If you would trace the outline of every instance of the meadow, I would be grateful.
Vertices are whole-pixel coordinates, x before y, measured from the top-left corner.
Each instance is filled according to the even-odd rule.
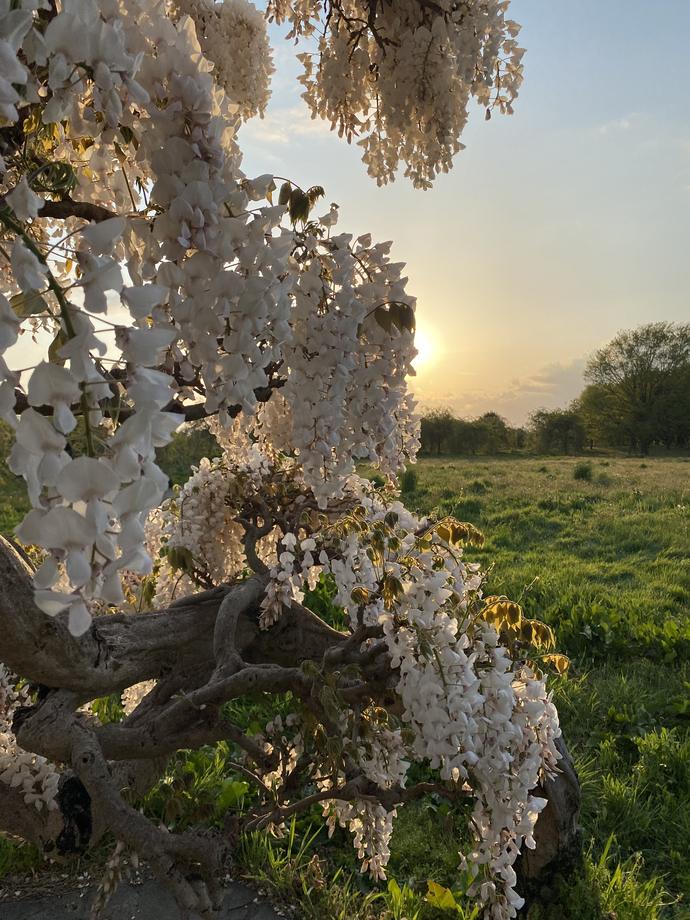
[[[555,630],[559,650],[572,659],[567,676],[549,675],[566,740],[575,759],[583,790],[582,822],[585,857],[580,872],[552,881],[524,916],[532,920],[689,920],[690,912],[690,463],[686,457],[630,458],[619,456],[582,458],[508,456],[496,458],[424,458],[404,476],[402,499],[411,509],[470,522],[485,533],[485,546],[467,548],[465,557],[487,571],[487,593],[507,595]],[[315,811],[301,819],[282,841],[257,835],[243,842],[236,872],[254,879],[300,916],[317,920],[431,920],[472,916],[456,871],[458,846],[464,842],[463,815],[435,796],[402,810],[394,826],[388,887],[379,882],[380,891],[357,873],[355,854],[347,834],[339,829],[329,841]],[[219,820],[220,808],[240,801],[249,788],[223,766],[228,753],[221,747],[179,754],[143,806],[173,828]],[[26,499],[20,483],[4,469],[0,474],[0,532],[9,533],[24,513]],[[31,849],[0,840],[0,874],[39,862]],[[452,890],[458,902],[446,910],[429,902],[429,879]],[[119,718],[118,700],[100,703],[101,718]],[[259,729],[255,704],[246,703],[246,730]],[[328,586],[321,586],[309,602],[316,608],[328,604]]]
[[[550,679],[567,743],[575,759],[583,790],[582,825],[587,856],[583,878],[562,880],[544,917],[595,918],[596,900],[620,868],[618,887],[628,891],[614,911],[618,919],[662,916],[677,919],[690,917],[690,465],[687,458],[533,458],[517,456],[493,459],[422,459],[403,496],[407,505],[425,513],[450,514],[483,530],[485,546],[466,550],[466,557],[488,570],[487,593],[504,594],[521,603],[527,614],[546,621],[556,632],[559,650],[572,658],[568,676]],[[608,882],[594,876],[608,865]]]

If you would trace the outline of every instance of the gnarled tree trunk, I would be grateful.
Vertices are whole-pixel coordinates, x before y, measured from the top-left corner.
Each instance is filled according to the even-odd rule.
[[[35,606],[29,566],[14,546],[0,537],[0,662],[39,689],[37,704],[17,710],[13,729],[22,748],[68,766],[61,776],[55,811],[27,809],[22,788],[0,783],[0,828],[34,842],[56,859],[82,854],[108,828],[136,852],[144,854],[156,875],[171,889],[183,913],[192,911],[209,920],[216,917],[223,898],[225,867],[238,828],[231,823],[222,831],[174,835],[155,827],[121,796],[125,788],[143,797],[164,773],[167,762],[176,751],[228,739],[239,745],[253,763],[275,770],[279,761],[221,716],[222,703],[253,691],[284,692],[291,689],[328,729],[330,722],[314,690],[315,682],[299,666],[308,659],[323,669],[357,664],[359,677],[341,679],[339,691],[349,703],[384,698],[391,673],[390,660],[377,628],[360,628],[352,636],[335,631],[303,606],[293,602],[269,632],[259,629],[260,603],[268,578],[263,572],[236,586],[223,586],[177,601],[164,611],[95,617],[88,632],[77,638],[69,633],[66,613],[50,618]],[[350,763],[342,786],[287,805],[295,790],[287,783],[284,797],[271,795],[261,781],[242,765],[236,765],[266,793],[252,826],[278,822],[321,799],[338,797],[345,801],[370,794],[389,808],[424,793],[426,787],[384,789],[369,781],[355,764]],[[154,678],[157,685],[123,722],[105,724],[77,709],[84,703]],[[363,641],[372,640],[371,651],[361,652]],[[297,772],[310,770],[310,763],[303,763]]]
[[[524,846],[515,867],[519,880],[518,889],[528,902],[533,899],[548,900],[549,884],[556,874],[571,872],[580,861],[582,854],[579,821],[581,802],[580,785],[573,760],[562,736],[557,740],[556,745],[562,757],[558,764],[559,774],[553,777],[546,777],[535,791],[540,796],[547,799],[548,803],[540,815],[535,827],[534,837],[536,845],[533,850]]]

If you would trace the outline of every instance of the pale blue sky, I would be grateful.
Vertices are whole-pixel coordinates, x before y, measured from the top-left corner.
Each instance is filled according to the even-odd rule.
[[[239,134],[248,175],[276,172],[303,185],[323,184],[327,200],[341,204],[341,229],[394,240],[394,258],[408,263],[411,290],[417,295],[421,345],[426,360],[420,363],[417,390],[423,401],[448,404],[466,416],[495,408],[516,423],[538,405],[562,405],[579,392],[585,357],[621,329],[656,320],[689,321],[690,129],[688,114],[688,48],[690,44],[690,0],[513,0],[509,15],[524,26],[518,41],[526,48],[524,83],[512,117],[495,116],[488,124],[477,107],[466,132],[467,149],[456,158],[456,167],[429,192],[415,191],[404,178],[381,190],[368,178],[355,146],[350,147],[319,122],[313,122],[299,95],[292,45],[281,40],[275,28],[277,73],[267,119],[248,124]]]

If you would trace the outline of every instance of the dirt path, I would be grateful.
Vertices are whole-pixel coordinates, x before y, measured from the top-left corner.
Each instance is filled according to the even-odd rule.
[[[154,879],[133,879],[129,882],[123,881],[111,899],[103,915],[103,920],[179,920],[180,914],[171,894]],[[5,897],[0,903],[0,920],[89,920],[90,910],[96,888],[89,886],[79,890],[40,897],[24,897],[19,900],[5,900],[15,896],[15,892],[3,890],[0,895]],[[221,915],[219,920],[278,920],[285,917],[252,890],[235,882],[229,884]]]

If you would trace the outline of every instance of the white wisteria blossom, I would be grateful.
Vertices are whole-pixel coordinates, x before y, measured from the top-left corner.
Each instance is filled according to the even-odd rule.
[[[299,54],[305,72],[299,79],[306,88],[303,96],[316,116],[326,119],[350,141],[357,136],[369,174],[381,185],[393,180],[401,159],[406,166],[405,173],[417,187],[428,188],[439,173],[450,170],[453,158],[464,146],[459,140],[468,119],[468,105],[473,96],[489,118],[494,109],[510,114],[522,80],[522,49],[515,39],[521,27],[504,16],[510,5],[506,0],[451,0],[429,3],[406,0],[380,6],[359,0],[327,5],[328,28],[320,30],[321,5],[289,0],[271,0],[268,11],[279,22],[288,21],[291,36],[319,34],[318,51]]]
[[[236,133],[244,120],[265,113],[274,66],[265,20],[288,21],[290,38],[308,39],[302,83],[312,113],[361,145],[369,173],[380,183],[392,180],[401,161],[415,186],[426,187],[453,163],[473,96],[484,109],[510,113],[522,78],[521,55],[507,0],[399,0],[385,4],[272,0],[264,12],[245,0],[0,0],[0,416],[15,431],[8,468],[26,481],[30,509],[15,531],[20,545],[0,540],[0,829],[35,841],[56,859],[80,855],[109,829],[130,852],[146,852],[150,867],[171,889],[184,915],[219,916],[225,870],[238,834],[285,822],[318,801],[330,826],[349,826],[365,871],[384,879],[395,810],[427,791],[441,791],[464,813],[476,841],[464,859],[486,918],[512,918],[520,905],[514,864],[522,846],[533,847],[544,782],[555,781],[561,756],[557,713],[535,666],[523,661],[528,646],[554,644],[547,627],[522,623],[518,605],[482,597],[482,577],[460,546],[480,538],[470,525],[415,517],[397,500],[397,475],[419,447],[412,377],[416,302],[390,243],[341,231],[335,204],[319,217],[323,188],[246,174]],[[252,795],[201,833],[174,834],[131,803],[151,791],[177,750],[222,743],[228,752],[226,771],[252,783]],[[201,460],[186,483],[172,491],[158,456],[182,425],[209,419],[222,456]],[[292,711],[256,732],[243,729],[231,706],[259,695],[276,701],[289,691]],[[29,369],[16,343],[25,331],[50,344]],[[371,462],[386,479],[381,491],[356,475],[356,460]],[[412,762],[423,762],[436,780],[417,786],[408,779]]]
[[[60,775],[53,764],[44,757],[25,751],[17,744],[12,725],[14,714],[30,700],[27,688],[17,688],[15,676],[7,672],[4,665],[0,664],[0,783],[12,789],[16,789],[25,804],[40,811],[44,808],[48,811],[55,811],[58,807],[56,800]]]

